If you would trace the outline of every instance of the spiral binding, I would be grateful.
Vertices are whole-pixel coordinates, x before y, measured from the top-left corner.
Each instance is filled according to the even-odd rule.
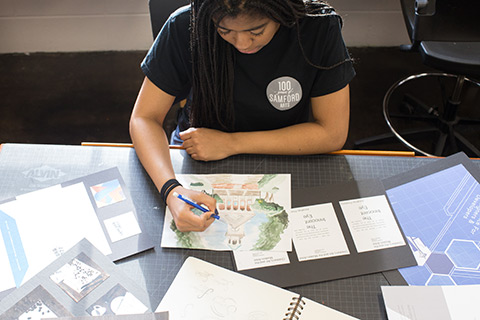
[[[296,319],[296,320],[300,319],[300,316],[304,308],[305,302],[301,297],[293,297],[289,307],[287,308],[287,312],[285,313],[285,317],[281,320],[291,320]]]

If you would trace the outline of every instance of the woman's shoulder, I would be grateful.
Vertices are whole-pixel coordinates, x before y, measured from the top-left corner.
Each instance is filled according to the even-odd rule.
[[[171,23],[180,24],[190,23],[190,15],[191,9],[190,5],[186,5],[181,7],[180,7],[173,12],[169,17],[168,21]]]
[[[334,13],[329,13],[305,16],[299,23],[301,40],[302,45],[305,53],[314,64],[326,66],[332,65],[343,59],[346,54],[346,50],[342,35],[342,22],[341,17]]]
[[[190,4],[179,8],[172,13],[171,14],[161,30],[159,36],[160,39],[164,39],[166,41],[172,41],[180,43],[184,43],[185,41],[189,41],[190,35]]]
[[[336,28],[341,29],[342,25],[342,21],[341,17],[337,14],[333,12],[334,13],[323,14],[307,15],[301,19],[299,23],[301,32],[311,32],[315,30],[319,31],[323,30],[327,31],[332,28]]]
[[[319,46],[324,47],[327,42],[339,40],[342,36],[342,20],[340,16],[334,13],[327,13],[329,14],[307,15],[299,21],[299,29],[302,42],[307,47],[314,49]]]

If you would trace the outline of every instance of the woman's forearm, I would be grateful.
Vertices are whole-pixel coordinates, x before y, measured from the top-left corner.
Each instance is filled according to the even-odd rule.
[[[165,132],[160,124],[156,121],[140,117],[132,117],[130,124],[130,133],[137,155],[145,169],[153,181],[159,191],[166,181],[175,177],[173,168],[171,161],[168,144],[168,140]]]
[[[271,131],[249,132],[244,132],[232,133],[231,146],[234,154],[248,153],[253,154],[273,154],[296,155],[314,154],[325,153],[341,149],[346,141],[348,131],[340,132],[331,132],[317,123],[309,122]]]

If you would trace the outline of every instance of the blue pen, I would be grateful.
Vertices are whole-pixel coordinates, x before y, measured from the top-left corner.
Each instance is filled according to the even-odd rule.
[[[173,195],[181,200],[194,207],[202,211],[202,212],[206,212],[210,211],[209,209],[202,206],[193,201],[188,198],[181,195],[176,192],[173,192]],[[215,208],[215,213],[211,214],[211,218],[212,217],[218,220],[220,217],[218,214],[217,208],[216,210]]]

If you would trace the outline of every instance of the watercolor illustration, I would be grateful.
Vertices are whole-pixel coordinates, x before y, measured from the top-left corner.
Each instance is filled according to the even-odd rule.
[[[214,174],[210,175],[177,175],[177,179],[185,186],[191,189],[207,193],[216,199],[220,219],[216,221],[204,232],[179,232],[167,207],[162,240],[162,247],[175,247],[195,249],[222,250],[230,250],[291,251],[291,238],[288,214],[291,208],[291,192],[290,175],[284,174],[244,175],[224,174]],[[201,214],[195,209],[191,209],[194,213]]]
[[[108,205],[117,203],[126,199],[124,192],[118,180],[116,179],[98,185],[92,186],[90,188],[96,202],[98,208],[104,207]]]

